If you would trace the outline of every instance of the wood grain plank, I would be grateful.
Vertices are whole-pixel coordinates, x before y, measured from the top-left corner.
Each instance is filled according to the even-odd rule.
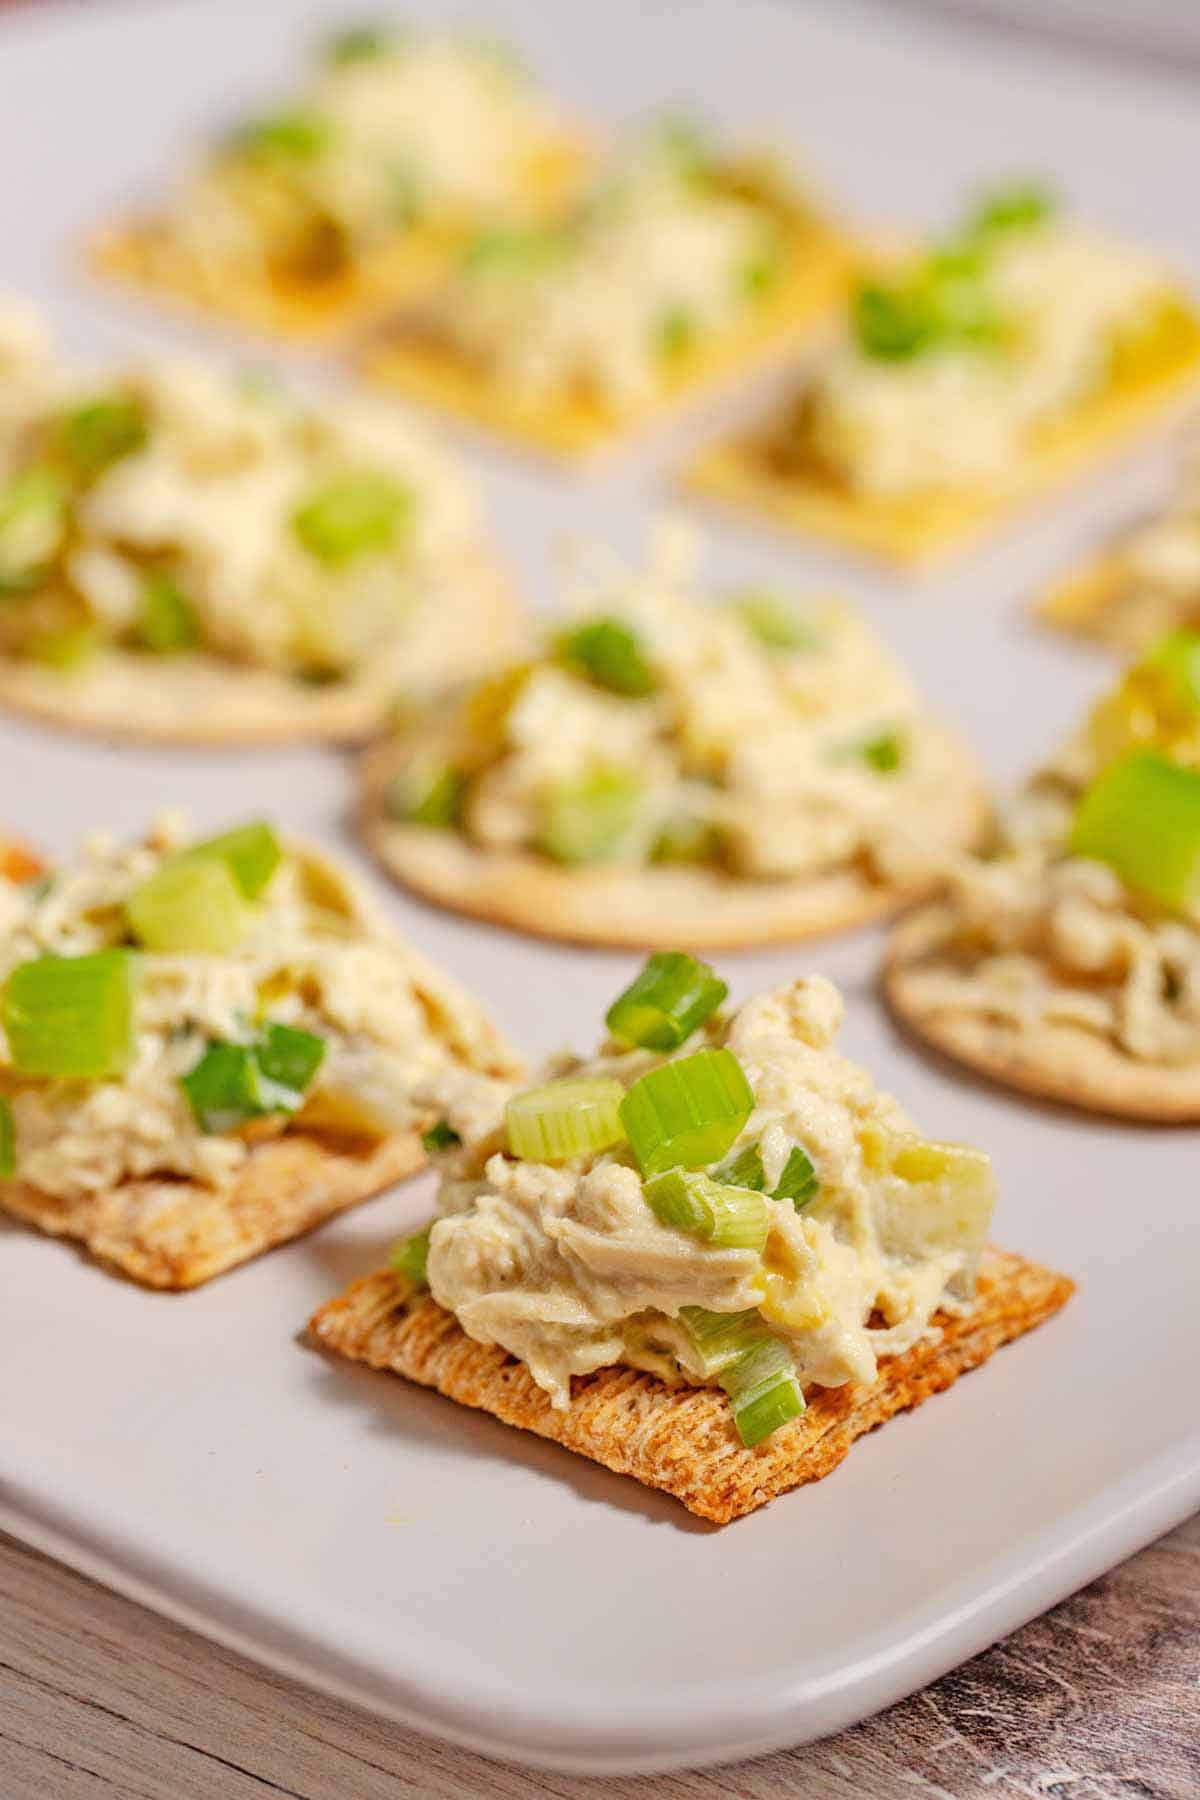
[[[1200,1792],[1200,1519],[1195,1519],[1025,1629],[884,1715],[824,1743],[707,1773],[594,1781],[521,1770],[423,1739],[267,1672],[143,1610],[0,1536],[0,1793],[4,1800],[422,1800],[596,1800],[765,1800],[786,1794],[809,1800],[1196,1800]]]

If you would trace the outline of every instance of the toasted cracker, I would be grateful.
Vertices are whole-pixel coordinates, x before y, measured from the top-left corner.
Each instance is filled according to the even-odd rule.
[[[743,324],[680,355],[665,378],[662,392],[642,405],[619,413],[592,398],[548,400],[523,396],[505,381],[495,379],[452,349],[398,325],[381,345],[367,348],[363,365],[373,379],[415,401],[531,449],[567,457],[580,457],[653,424],[681,402],[702,391],[748,373],[789,349],[834,306],[845,290],[857,260],[855,247],[826,229],[809,229],[797,233],[789,270]]]
[[[1066,418],[1040,432],[1037,444],[1003,488],[973,492],[940,490],[891,498],[870,498],[853,492],[814,468],[807,471],[780,471],[770,465],[770,430],[716,445],[701,453],[686,473],[688,487],[784,526],[902,566],[927,567],[963,549],[1019,507],[1033,503],[1152,426],[1161,427],[1185,409],[1200,385],[1200,320],[1184,295],[1169,297],[1179,311],[1179,341],[1154,370],[1135,377],[1114,377],[1104,390],[1076,406]]]
[[[1139,578],[1117,546],[1082,564],[1045,590],[1035,603],[1035,615],[1043,622],[1061,630],[1098,641],[1126,656],[1135,656],[1171,630],[1196,627],[1199,602],[1182,594],[1174,596]]]
[[[191,1288],[294,1237],[416,1172],[426,1161],[419,1133],[397,1134],[369,1147],[343,1145],[297,1130],[255,1145],[231,1186],[216,1191],[189,1179],[156,1177],[122,1182],[116,1189],[68,1200],[15,1181],[0,1182],[0,1208],[53,1235],[79,1239],[94,1256],[148,1287],[174,1290]]]
[[[947,907],[937,903],[920,909],[898,926],[891,941],[882,979],[885,996],[894,1014],[908,1030],[943,1054],[1012,1089],[1091,1112],[1149,1123],[1180,1124],[1200,1122],[1200,1063],[1181,1066],[1137,1060],[1112,1041],[1073,1023],[1047,1022],[1030,1027],[984,1012],[934,1008],[921,1000],[920,972],[938,966],[937,946],[947,917]],[[941,966],[955,966],[946,958]]]
[[[907,884],[880,882],[855,865],[814,878],[774,882],[744,880],[717,870],[669,865],[568,869],[532,852],[481,850],[455,832],[398,824],[387,816],[384,803],[389,779],[405,755],[401,746],[387,742],[363,758],[360,824],[364,837],[385,868],[409,888],[441,906],[534,935],[577,943],[639,948],[727,949],[787,942],[851,929],[889,915],[930,890],[930,880]],[[920,728],[945,765],[935,815],[924,821],[935,853],[963,850],[979,839],[990,808],[980,777],[964,746],[952,733],[930,723]]]
[[[415,613],[400,660],[345,682],[311,687],[287,675],[192,652],[155,656],[116,649],[104,649],[78,671],[60,671],[22,659],[0,657],[0,706],[70,729],[143,742],[201,746],[275,744],[293,741],[360,742],[382,727],[400,689],[423,690],[471,672],[479,673],[518,650],[523,634],[520,609],[508,576],[488,554],[478,549],[463,558],[457,572]]]
[[[558,1412],[523,1364],[498,1347],[478,1344],[464,1333],[453,1316],[428,1296],[413,1297],[405,1280],[388,1271],[366,1275],[316,1313],[309,1326],[318,1344],[376,1369],[389,1370],[521,1429],[526,1429],[682,1501],[690,1511],[719,1525],[743,1516],[782,1493],[829,1474],[845,1457],[855,1439],[941,1390],[1059,1309],[1074,1291],[1073,1281],[1020,1257],[991,1248],[982,1262],[975,1305],[963,1316],[938,1315],[939,1334],[898,1356],[882,1359],[873,1385],[810,1389],[807,1410],[753,1450],[741,1445],[726,1395],[714,1389],[669,1386],[653,1375],[617,1365],[573,1381],[570,1407]]]

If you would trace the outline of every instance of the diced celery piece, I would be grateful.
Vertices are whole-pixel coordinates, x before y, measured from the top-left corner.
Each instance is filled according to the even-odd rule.
[[[559,652],[563,661],[598,686],[627,697],[644,697],[653,692],[657,684],[639,638],[632,628],[619,618],[600,617],[585,622],[566,633],[560,641]]]
[[[804,1411],[805,1403],[796,1374],[793,1358],[783,1341],[769,1336],[720,1374],[719,1380],[729,1396],[736,1426],[744,1444],[751,1448]]]
[[[819,628],[786,599],[767,591],[747,591],[731,597],[729,604],[746,631],[768,650],[781,653],[812,652],[821,646],[823,635]]]
[[[62,447],[78,478],[87,481],[95,479],[114,463],[143,448],[148,438],[148,425],[141,404],[132,396],[119,393],[95,396],[65,413],[59,423]]]
[[[10,1179],[16,1174],[16,1153],[15,1124],[12,1103],[6,1095],[0,1094],[0,1179]]]
[[[439,1154],[461,1145],[462,1141],[461,1137],[449,1124],[447,1120],[441,1119],[422,1134],[422,1145],[427,1154],[432,1155]]]
[[[299,541],[318,560],[331,567],[342,567],[366,554],[385,552],[397,544],[411,524],[414,505],[412,492],[383,472],[366,471],[339,476],[314,492],[293,511],[292,524]]]
[[[388,786],[385,803],[389,816],[400,822],[438,828],[452,828],[461,821],[468,783],[464,774],[450,765],[423,757],[416,757],[397,773]]]
[[[715,1162],[729,1150],[754,1110],[754,1094],[734,1053],[724,1048],[703,1050],[651,1069],[632,1084],[621,1103],[621,1118],[643,1175],[648,1176],[673,1167],[700,1168]]]
[[[1200,907],[1200,772],[1177,765],[1154,751],[1145,750],[1132,752],[1099,775],[1086,790],[1077,809],[1071,840],[1072,853],[1108,864],[1126,883],[1169,910],[1190,914]]]
[[[296,109],[283,111],[247,122],[234,133],[233,147],[247,154],[273,156],[299,161],[311,161],[321,155],[331,144],[335,135],[332,123],[320,113]]]
[[[537,849],[553,860],[568,865],[603,861],[620,853],[637,820],[643,796],[642,782],[623,769],[599,767],[575,780],[563,782],[545,789],[539,798],[540,827],[536,840]]]
[[[227,863],[244,896],[252,900],[260,898],[283,858],[283,848],[273,828],[264,821],[253,821],[211,838],[199,841],[180,853],[180,859],[216,858]]]
[[[871,1128],[859,1133],[864,1160],[872,1185],[876,1227],[885,1254],[917,1265],[957,1251],[963,1261],[947,1286],[956,1298],[969,1299],[974,1291],[976,1271],[986,1243],[996,1196],[995,1174],[989,1156],[973,1147],[924,1139],[914,1134]],[[873,1179],[877,1174],[894,1179],[882,1182]]]
[[[168,654],[189,649],[197,643],[198,629],[195,611],[183,591],[173,577],[164,571],[151,571],[144,577],[139,609],[134,629],[135,640],[143,648],[154,653]]]
[[[392,1270],[417,1286],[427,1286],[427,1264],[431,1229],[431,1225],[396,1244],[390,1253],[389,1264]]]
[[[677,1049],[727,997],[728,987],[708,965],[682,952],[660,952],[652,954],[636,978],[615,1000],[606,1014],[606,1023],[612,1035],[629,1045],[663,1051]]]
[[[18,965],[11,971],[0,1001],[0,1012],[13,1068],[23,1074],[49,1077],[99,1079],[123,1074],[134,1051],[134,1007],[138,966],[136,957],[128,950],[112,949],[73,957],[43,956]]]
[[[43,569],[61,547],[65,533],[67,502],[67,487],[55,471],[43,465],[33,465],[0,486],[0,597],[29,590],[39,579]]]
[[[504,1111],[510,1152],[519,1159],[549,1163],[563,1162],[578,1156],[594,1154],[623,1140],[626,1132],[619,1113],[624,1091],[620,1082],[612,1078],[566,1077],[519,1093],[509,1100]]]
[[[242,940],[250,921],[250,911],[229,865],[219,858],[194,858],[169,860],[133,888],[125,902],[125,916],[133,936],[148,950],[163,953],[228,953]]]
[[[644,1186],[645,1197],[661,1223],[690,1233],[719,1248],[741,1248],[761,1252],[768,1237],[769,1220],[765,1197],[748,1188],[722,1185],[701,1173],[672,1167],[647,1179]]]
[[[768,1337],[760,1316],[754,1309],[733,1313],[719,1313],[697,1306],[681,1307],[678,1317],[686,1330],[706,1378],[714,1377]]]

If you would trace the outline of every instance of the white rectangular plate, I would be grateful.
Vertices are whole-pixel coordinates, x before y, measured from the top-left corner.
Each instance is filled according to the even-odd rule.
[[[911,1416],[860,1443],[833,1477],[719,1533],[670,1501],[398,1381],[321,1359],[302,1340],[305,1317],[426,1211],[430,1189],[420,1182],[191,1296],[149,1296],[15,1224],[0,1229],[0,1519],[24,1537],[216,1636],[397,1718],[501,1755],[582,1771],[654,1770],[749,1754],[833,1730],[917,1687],[1182,1518],[1200,1496],[1195,1380],[1200,1363],[1196,1134],[1120,1129],[1033,1107],[938,1067],[897,1043],[874,998],[879,938],[869,934],[809,950],[726,959],[736,997],[804,968],[828,971],[849,995],[846,1041],[933,1133],[987,1146],[1001,1173],[1000,1240],[1078,1275],[1081,1293],[1062,1316]],[[1192,189],[1200,142],[1195,92],[975,41],[895,14],[737,4],[559,6],[516,0],[485,9],[585,109],[616,119],[667,100],[709,107],[730,127],[793,139],[822,181],[865,217],[916,225],[946,217],[966,186],[989,174],[1045,169],[1096,216],[1162,245],[1195,273],[1200,262]],[[45,300],[77,350],[108,352],[204,338],[74,274],[72,239],[181,154],[180,127],[212,127],[285,81],[288,55],[316,20],[312,8],[198,3],[30,10],[0,33],[0,232],[7,282]],[[710,568],[723,580],[837,584],[857,597],[1006,780],[1049,748],[1108,672],[1092,653],[1028,632],[1020,609],[1031,585],[1147,489],[1161,460],[1149,452],[938,580],[913,590],[715,520]],[[0,724],[0,822],[61,853],[98,822],[135,832],[157,804],[183,800],[206,827],[254,811],[343,846],[348,769],[320,753],[197,755],[112,750],[14,724]],[[395,914],[422,945],[477,988],[530,1053],[590,1040],[633,959],[535,945],[395,900]],[[549,595],[549,548],[564,530],[608,537],[635,553],[661,488],[663,443],[586,481],[475,452],[507,551],[533,596]]]

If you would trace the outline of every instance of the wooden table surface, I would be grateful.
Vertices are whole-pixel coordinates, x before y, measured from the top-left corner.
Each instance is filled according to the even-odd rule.
[[[1192,1800],[1200,1796],[1200,1516],[1007,1640],[884,1715],[824,1743],[707,1773],[600,1781],[526,1771],[430,1742],[260,1669],[0,1536],[0,1800],[388,1800],[416,1796],[461,1800],[554,1796],[561,1800],[691,1800],[796,1796],[798,1800]]]

